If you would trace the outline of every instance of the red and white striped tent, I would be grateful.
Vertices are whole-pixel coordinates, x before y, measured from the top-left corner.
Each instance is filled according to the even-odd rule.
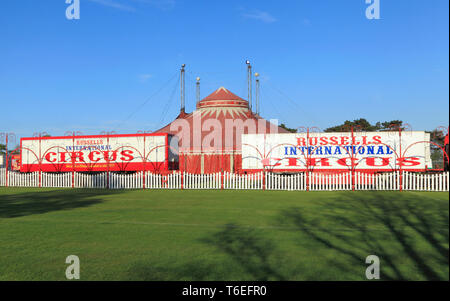
[[[179,170],[191,173],[210,173],[222,171],[240,172],[242,167],[241,144],[241,134],[274,133],[287,133],[288,131],[269,122],[251,111],[248,102],[225,88],[221,87],[197,103],[195,111],[187,114],[183,112],[171,123],[156,131],[156,133],[168,133],[179,136]],[[210,143],[213,139],[220,139],[221,141]],[[189,131],[183,133],[180,126]],[[230,128],[230,124],[235,125]]]

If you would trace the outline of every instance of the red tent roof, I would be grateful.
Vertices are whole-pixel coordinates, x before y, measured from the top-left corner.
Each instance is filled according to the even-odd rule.
[[[274,133],[289,133],[285,129],[278,127],[250,111],[247,101],[234,94],[225,88],[221,87],[211,94],[197,103],[197,109],[192,113],[187,114],[183,112],[172,122],[164,127],[156,131],[156,133],[168,133],[179,136],[180,142],[180,151],[183,152],[205,153],[227,151],[241,152],[241,134]],[[205,140],[210,141],[214,133],[220,136],[221,143],[220,147],[216,146],[204,145]],[[189,133],[183,132],[184,129],[179,128],[188,126]],[[230,128],[230,123],[236,122],[236,127]],[[219,124],[221,128],[218,132],[215,127]],[[198,122],[193,120],[197,118]],[[201,145],[198,145],[201,139]],[[183,142],[182,139],[188,140]]]
[[[243,99],[231,92],[225,88],[223,87],[221,87],[203,99],[202,101],[217,100],[245,100]]]
[[[221,87],[197,103],[197,109],[201,108],[214,107],[237,107],[248,108],[248,102],[240,97],[231,92],[223,87]]]

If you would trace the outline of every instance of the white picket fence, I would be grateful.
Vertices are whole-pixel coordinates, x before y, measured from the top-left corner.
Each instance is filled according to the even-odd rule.
[[[433,173],[428,174],[408,172],[397,172],[373,174],[358,172],[353,173],[349,172],[336,174],[328,174],[317,172],[290,174],[265,173],[261,172],[250,174],[236,174],[227,172],[211,174],[192,174],[176,172],[167,175],[148,173],[139,172],[128,174],[109,173],[109,179],[106,173],[91,174],[77,173],[47,173],[43,172],[23,173],[12,171],[8,171],[8,180],[6,186],[6,171],[3,167],[0,171],[0,186],[21,187],[53,187],[96,188],[125,189],[222,189],[241,190],[296,190],[327,191],[350,190],[391,190],[434,191],[449,191],[449,172]]]
[[[259,189],[263,189],[263,172],[251,174],[242,174],[242,175],[225,172],[224,175],[224,189],[243,189],[248,190]]]

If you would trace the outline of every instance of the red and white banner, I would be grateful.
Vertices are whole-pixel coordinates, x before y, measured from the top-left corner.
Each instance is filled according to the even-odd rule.
[[[50,172],[83,171],[131,171],[142,170],[161,171],[169,169],[178,162],[177,147],[178,143],[173,136],[166,134],[131,134],[127,135],[70,136],[60,137],[21,138],[21,172],[29,172],[39,170]]]
[[[360,170],[383,170],[388,171],[400,169],[411,170],[424,170],[432,167],[430,152],[430,134],[423,131],[405,131],[400,134],[399,132],[311,133],[273,134],[242,134],[242,169],[247,170],[259,170],[264,168],[280,171],[299,171],[308,168],[315,170],[348,170],[352,168]]]

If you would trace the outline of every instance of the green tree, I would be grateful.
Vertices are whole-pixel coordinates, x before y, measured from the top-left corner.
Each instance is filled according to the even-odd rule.
[[[388,121],[381,123],[381,126],[379,130],[384,131],[397,130],[400,128],[405,131],[405,127],[403,125],[403,121],[399,120],[391,120],[393,121]]]
[[[441,148],[433,144],[432,143],[430,147],[431,151],[431,158],[433,162],[434,168],[442,168],[443,166],[444,156],[443,152]],[[430,132],[429,131],[431,137],[430,138],[431,141],[442,147],[444,147],[444,140],[446,135],[442,130],[436,129]]]
[[[324,132],[347,132],[351,130],[351,127],[354,127],[354,130],[363,131],[381,131],[396,130],[400,127],[404,130],[405,128],[403,124],[403,121],[399,120],[395,120],[382,122],[376,122],[373,126],[370,122],[363,118],[359,118],[361,119],[356,119],[352,121],[347,120],[342,124],[325,129]]]
[[[328,128],[323,131],[328,132],[347,132],[351,130],[351,127],[355,127],[359,130],[366,131],[375,131],[380,129],[378,127],[371,124],[366,119],[362,118],[351,121],[347,120],[343,123],[343,124]]]
[[[292,133],[296,133],[297,131],[297,129],[290,128],[288,127],[283,123],[279,126],[282,128]]]
[[[436,129],[430,132],[431,140],[433,142],[443,147],[444,145],[444,140],[446,135],[442,130]]]
[[[11,153],[16,155],[19,154],[20,154],[20,146],[18,145],[16,145],[13,152]]]

